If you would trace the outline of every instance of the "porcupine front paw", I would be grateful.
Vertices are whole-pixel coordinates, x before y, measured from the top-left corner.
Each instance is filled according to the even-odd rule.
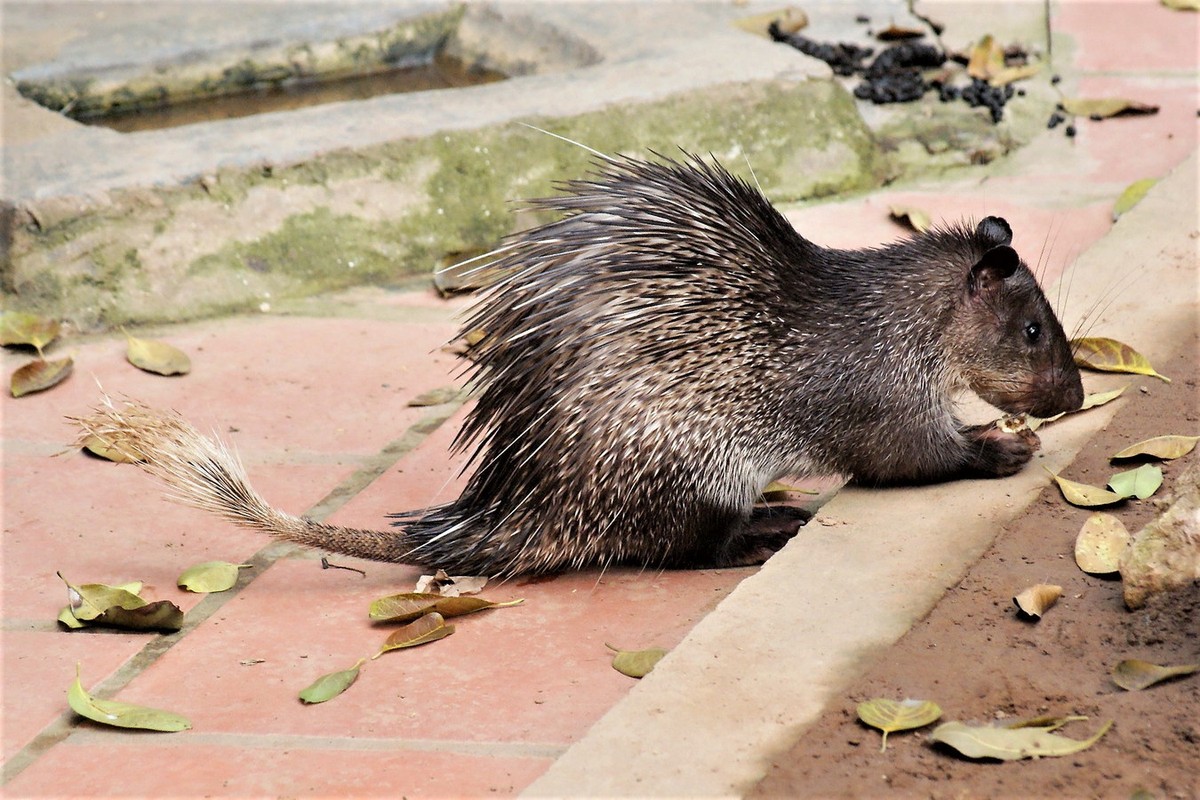
[[[987,477],[1002,477],[1014,474],[1020,470],[1040,447],[1040,440],[1034,431],[1026,429],[1013,433],[1004,431],[991,424],[966,427],[962,432],[966,440],[967,456],[966,471],[972,475]]]
[[[738,531],[731,536],[718,558],[717,567],[735,567],[760,565],[785,545],[812,517],[811,513],[803,509],[790,506],[777,506],[769,507],[759,506],[754,508],[750,519],[742,525]]]

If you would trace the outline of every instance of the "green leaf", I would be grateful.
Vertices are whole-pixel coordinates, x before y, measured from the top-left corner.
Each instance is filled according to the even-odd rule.
[[[131,364],[145,371],[167,376],[189,373],[191,367],[190,359],[186,354],[171,345],[159,341],[136,338],[126,333],[127,341],[126,357]]]
[[[1145,456],[1166,460],[1178,458],[1192,451],[1200,440],[1200,436],[1166,435],[1141,441],[1130,446],[1113,455],[1111,459],[1121,459]]]
[[[1165,382],[1170,383],[1170,379],[1156,372],[1145,357],[1128,345],[1113,339],[1104,337],[1085,337],[1072,339],[1070,343],[1077,366],[1101,371],[1147,375],[1159,378]]]
[[[1072,504],[1081,507],[1091,507],[1109,505],[1125,499],[1123,495],[1108,491],[1102,488],[1076,482],[1063,478],[1051,472],[1052,477],[1058,485],[1065,499]]]
[[[49,361],[40,358],[30,362],[15,370],[10,380],[10,393],[15,398],[48,389],[63,381],[71,374],[73,367],[73,359],[69,356],[65,358]]]
[[[185,570],[177,579],[177,585],[186,590],[199,593],[212,593],[225,591],[233,587],[236,583],[240,569],[251,568],[249,564],[235,564],[223,561],[211,561],[197,564]]]
[[[366,659],[360,659],[354,666],[348,669],[323,675],[299,693],[299,699],[306,704],[315,704],[325,702],[342,693],[352,685],[358,677],[362,666]]]
[[[495,602],[472,596],[454,596],[450,597],[429,593],[402,593],[378,599],[370,603],[369,618],[377,622],[409,622],[431,612],[438,612],[444,617],[461,616],[485,609],[512,606],[522,603],[522,599],[505,602]]]
[[[78,620],[72,612],[70,607],[66,606],[60,612],[56,620],[70,630],[76,630],[86,627],[85,623]]]
[[[87,622],[95,619],[111,608],[135,609],[147,605],[147,601],[143,599],[123,586],[111,586],[103,584],[85,584],[77,586],[73,585],[63,577],[60,572],[56,574],[68,587],[69,608],[78,621]]]
[[[191,723],[186,717],[172,712],[134,705],[117,701],[96,699],[83,689],[79,675],[79,667],[77,664],[77,675],[68,692],[68,704],[77,714],[97,722],[111,726],[167,732],[175,732],[191,728]]]
[[[630,677],[640,679],[650,672],[667,652],[664,648],[655,647],[637,651],[625,651],[606,643],[606,647],[615,653],[612,662],[612,667],[619,672]]]
[[[1130,691],[1135,691],[1147,688],[1161,681],[1174,677],[1189,675],[1200,671],[1200,664],[1192,664],[1173,666],[1162,666],[1137,659],[1128,659],[1122,661],[1113,668],[1112,675],[1113,680],[1120,688]]]
[[[0,345],[9,345],[20,344],[34,346],[41,353],[44,347],[58,337],[62,324],[57,320],[25,312],[7,311],[0,313]]]
[[[1033,727],[1011,728],[987,726],[972,726],[959,722],[946,722],[934,729],[930,734],[931,740],[946,744],[965,756],[974,759],[991,758],[1006,761],[1033,758],[1070,755],[1086,749],[1096,743],[1113,725],[1110,720],[1094,736],[1082,741],[1056,735],[1046,729]]]
[[[1108,486],[1118,495],[1124,498],[1133,497],[1140,499],[1146,499],[1155,493],[1161,486],[1163,482],[1162,468],[1156,465],[1144,464],[1134,469],[1123,471],[1115,474],[1109,479]]]
[[[914,729],[931,723],[939,718],[943,712],[935,702],[910,699],[899,701],[883,698],[877,698],[857,704],[857,717],[867,725],[880,729],[883,733],[881,751],[885,753],[887,736],[890,732]]]
[[[384,653],[393,650],[418,646],[435,641],[450,635],[454,632],[455,626],[446,624],[443,615],[436,612],[427,614],[397,630],[386,640],[382,648],[373,658],[377,658]]]
[[[1143,199],[1149,190],[1157,183],[1159,179],[1148,178],[1136,181],[1129,185],[1120,195],[1114,205],[1112,216],[1114,221],[1127,212]]]

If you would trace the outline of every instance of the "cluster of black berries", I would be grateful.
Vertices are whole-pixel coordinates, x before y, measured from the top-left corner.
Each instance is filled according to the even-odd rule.
[[[992,86],[987,81],[977,78],[971,78],[971,84],[961,90],[961,98],[971,107],[986,107],[989,111],[993,122],[997,123],[1002,119],[1004,105],[1014,94],[1014,87],[1010,84],[1002,86]]]
[[[768,25],[768,32],[773,41],[786,43],[807,55],[823,61],[828,64],[837,75],[849,76],[863,70],[862,63],[874,53],[873,48],[856,45],[852,43],[838,43],[834,44],[818,42],[797,33],[788,34],[782,31],[777,20]]]

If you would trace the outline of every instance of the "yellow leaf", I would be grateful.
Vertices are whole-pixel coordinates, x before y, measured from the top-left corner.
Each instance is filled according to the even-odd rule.
[[[1140,456],[1147,456],[1167,460],[1178,458],[1192,451],[1200,440],[1200,436],[1166,435],[1145,440],[1134,444],[1113,455],[1111,459],[1122,459]]]
[[[137,463],[145,459],[140,456],[136,457],[127,449],[128,445],[122,446],[113,446],[102,437],[96,434],[88,434],[81,443],[84,448],[98,457],[118,463]]]
[[[988,34],[973,46],[970,52],[967,70],[971,77],[987,80],[1004,69],[1004,48],[996,41],[992,35]]]
[[[1105,118],[1121,115],[1137,115],[1158,113],[1158,106],[1146,104],[1126,98],[1065,98],[1062,102],[1063,108],[1069,113],[1081,116]]]
[[[899,701],[883,698],[877,698],[858,704],[856,711],[859,719],[866,724],[879,729],[883,732],[881,752],[886,751],[887,736],[890,732],[913,729],[929,724],[938,719],[943,711],[935,702],[910,699]]]
[[[918,208],[901,205],[889,205],[890,216],[896,221],[906,225],[919,233],[929,230],[932,224],[929,214]]]
[[[1085,337],[1070,340],[1075,362],[1079,366],[1101,371],[1139,374],[1157,377],[1168,383],[1170,379],[1156,372],[1145,357],[1128,345],[1113,339],[1104,337]]]
[[[1107,513],[1097,512],[1089,516],[1082,527],[1075,541],[1074,552],[1076,563],[1082,571],[1093,574],[1110,574],[1118,571],[1120,559],[1131,538],[1126,528],[1119,518]]]
[[[1159,180],[1152,178],[1137,180],[1125,188],[1115,203],[1112,213],[1112,217],[1114,221],[1131,209],[1144,198],[1147,193]]]
[[[61,329],[61,323],[57,320],[43,317],[27,312],[8,311],[0,313],[0,345],[24,344],[34,346],[41,353],[44,347],[57,337]]]
[[[1131,692],[1147,688],[1156,683],[1174,677],[1189,675],[1200,671],[1200,664],[1191,664],[1175,666],[1162,666],[1136,659],[1126,659],[1115,666],[1112,672],[1113,681],[1121,688]]]
[[[666,653],[665,649],[656,647],[635,651],[624,651],[606,643],[606,647],[615,653],[612,662],[612,667],[619,672],[627,676],[640,679],[650,672]]]
[[[51,388],[66,379],[71,373],[73,366],[73,359],[69,356],[65,358],[49,361],[40,358],[26,364],[16,370],[12,376],[10,386],[11,393],[14,398]]]
[[[1102,488],[1076,482],[1063,478],[1051,472],[1052,477],[1058,485],[1065,499],[1071,504],[1082,507],[1091,507],[1109,505],[1120,501],[1125,498],[1121,495]]]
[[[424,616],[432,612],[437,612],[443,617],[461,616],[485,609],[513,606],[522,603],[522,599],[505,602],[496,602],[477,597],[457,595],[451,596],[429,593],[402,593],[377,599],[370,604],[369,616],[373,621],[380,622],[406,623]]]
[[[119,727],[168,732],[175,732],[191,728],[191,723],[186,717],[172,712],[110,700],[95,699],[83,689],[79,675],[79,668],[77,664],[77,675],[68,692],[68,704],[77,714],[103,724]]]
[[[1111,728],[1111,721],[1103,726],[1098,733],[1086,740],[1080,741],[1056,735],[1042,728],[1010,728],[986,726],[972,726],[959,722],[947,722],[934,729],[929,735],[932,740],[950,746],[968,758],[991,758],[1008,761],[1030,758],[1071,755],[1094,745]]]
[[[1014,597],[1014,601],[1022,612],[1036,619],[1040,619],[1044,612],[1056,603],[1062,593],[1062,587],[1056,585],[1038,584],[1027,588]]]
[[[194,565],[185,570],[177,579],[177,585],[186,590],[198,593],[213,593],[225,591],[233,587],[236,583],[240,569],[251,568],[249,564],[235,564],[223,561],[210,561]]]
[[[130,363],[142,370],[166,376],[184,374],[191,370],[190,358],[184,353],[171,345],[159,341],[136,338],[127,333],[127,347],[126,356]]]
[[[1019,80],[1026,79],[1035,75],[1041,70],[1041,64],[1038,62],[1032,62],[1024,65],[1004,68],[999,71],[988,80],[989,84],[995,87],[1001,87]]]
[[[1162,0],[1162,4],[1166,7],[1173,10],[1196,11],[1200,11],[1200,0]]]

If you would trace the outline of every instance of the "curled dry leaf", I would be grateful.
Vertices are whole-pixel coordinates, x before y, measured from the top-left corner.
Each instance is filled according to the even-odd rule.
[[[1048,731],[1054,731],[1072,721],[1086,721],[1088,717],[1075,715],[1063,716],[1044,715],[1036,717],[1004,721],[1001,727],[1012,729],[1027,728],[1038,728]]]
[[[305,704],[316,704],[325,702],[341,694],[355,682],[366,659],[360,659],[354,666],[348,669],[327,674],[320,677],[307,687],[299,692],[299,699]]]
[[[1194,674],[1200,670],[1200,664],[1191,664],[1172,666],[1162,666],[1137,659],[1128,659],[1122,661],[1115,666],[1112,672],[1113,681],[1121,688],[1130,691],[1142,690],[1166,679]]]
[[[1076,482],[1063,478],[1056,474],[1050,473],[1052,477],[1058,485],[1065,499],[1071,504],[1082,507],[1092,507],[1108,505],[1119,502],[1126,497],[1102,488]]]
[[[15,398],[51,388],[64,380],[72,373],[73,359],[69,356],[64,358],[52,360],[36,359],[18,368],[11,377],[10,388],[11,395]]]
[[[880,41],[900,41],[921,38],[925,36],[925,31],[921,29],[901,26],[893,24],[886,28],[876,33],[875,38]]]
[[[764,37],[769,38],[768,29],[772,23],[777,23],[780,32],[788,35],[796,33],[808,25],[809,20],[805,12],[797,6],[790,6],[782,10],[778,9],[738,19],[734,24],[741,30]]]
[[[935,722],[942,714],[941,708],[935,702],[910,699],[899,701],[883,698],[877,698],[857,704],[857,717],[863,722],[883,732],[881,752],[885,752],[887,737],[890,732],[913,729]]]
[[[446,624],[443,615],[436,612],[427,614],[397,630],[387,639],[377,654],[372,658],[377,658],[384,653],[393,650],[413,647],[432,642],[450,635],[454,632],[455,626]]]
[[[889,205],[889,213],[892,219],[909,227],[918,233],[927,232],[933,223],[928,213],[918,208],[902,205]]]
[[[191,728],[191,723],[187,718],[177,713],[110,700],[105,700],[94,698],[84,690],[81,683],[79,666],[77,664],[77,675],[68,692],[68,702],[71,709],[81,716],[106,725],[164,732],[175,732]]]
[[[1084,337],[1072,339],[1070,343],[1072,347],[1075,362],[1078,366],[1101,371],[1139,374],[1157,377],[1169,383],[1170,379],[1156,372],[1145,357],[1131,347],[1119,341],[1104,337]]]
[[[182,628],[184,617],[182,610],[169,600],[147,602],[135,608],[126,608],[114,606],[106,610],[93,620],[93,624],[129,630],[146,631],[157,631],[167,633],[176,632]]]
[[[143,606],[148,603],[136,593],[142,587],[140,583],[112,586],[98,583],[73,585],[60,573],[56,573],[68,588],[68,607],[78,621],[87,622],[95,619],[112,607],[131,609]],[[138,590],[131,590],[135,585]]]
[[[423,393],[412,399],[406,404],[410,407],[425,407],[444,404],[457,400],[460,394],[460,388],[452,386],[446,386],[433,389]]]
[[[58,337],[62,324],[57,320],[26,312],[7,311],[0,313],[0,345],[31,345],[41,354],[44,347]]]
[[[1145,499],[1151,496],[1161,487],[1163,480],[1162,468],[1156,465],[1144,464],[1139,467],[1114,474],[1109,480],[1108,485],[1115,493],[1124,498],[1133,497],[1140,499]]]
[[[1086,749],[1096,743],[1113,725],[1111,720],[1090,738],[1080,741],[1057,735],[1044,728],[1028,727],[1017,728],[997,727],[985,725],[974,726],[958,722],[947,722],[934,729],[930,734],[931,740],[948,745],[966,757],[975,759],[990,758],[1006,761],[1034,758],[1070,755]]]
[[[140,454],[134,455],[130,450],[130,445],[118,446],[110,445],[109,441],[96,434],[87,434],[81,443],[82,447],[96,456],[118,463],[137,463],[146,459]]]
[[[1115,459],[1122,459],[1146,456],[1166,460],[1178,458],[1192,451],[1200,440],[1200,436],[1166,435],[1141,441],[1123,449],[1110,458]]]
[[[415,587],[415,593],[425,593],[451,597],[478,593],[486,586],[488,579],[483,576],[450,576],[440,569],[433,575],[423,575],[419,577]]]
[[[1074,555],[1077,564],[1082,571],[1092,574],[1110,574],[1119,571],[1119,564],[1121,556],[1131,539],[1129,532],[1119,518],[1107,513],[1098,512],[1091,514],[1082,527],[1075,542]]]
[[[1038,620],[1050,607],[1054,605],[1062,594],[1062,587],[1056,585],[1038,584],[1027,588],[1014,597],[1014,602],[1023,613]]]
[[[995,87],[1002,87],[1016,81],[1032,77],[1040,72],[1042,65],[1038,62],[1032,62],[1024,65],[1003,68],[989,78],[988,83]]]
[[[185,570],[177,579],[177,585],[185,590],[198,593],[212,593],[225,591],[235,586],[238,576],[239,570],[252,567],[248,564],[235,564],[223,561],[211,561],[197,564]]]
[[[129,630],[156,630],[166,632],[178,631],[182,626],[184,615],[179,607],[167,600],[148,602],[137,594],[141,589],[142,583],[138,582],[117,586],[98,584],[71,585],[60,573],[59,578],[67,585],[69,604],[59,615],[58,621],[71,629],[85,627],[89,624],[102,625]],[[68,614],[77,624],[72,624],[67,618]]]
[[[809,495],[816,495],[820,493],[814,490],[803,489],[776,481],[772,481],[763,489],[761,494],[763,499],[769,501],[782,501],[787,500],[789,495],[795,493]]]
[[[1114,205],[1112,216],[1114,221],[1134,207],[1158,181],[1152,177],[1136,181],[1129,185],[1118,198]]]
[[[381,598],[372,602],[369,611],[370,619],[377,622],[386,622],[399,623],[409,622],[434,612],[444,617],[461,616],[487,609],[513,606],[523,603],[523,598],[505,602],[496,602],[477,597],[459,596],[448,596],[426,593],[402,593]]]
[[[606,643],[606,647],[614,652],[612,667],[619,672],[627,676],[640,679],[650,672],[667,652],[665,649],[656,647],[635,651],[625,651]]]
[[[1125,98],[1064,98],[1062,102],[1063,108],[1069,113],[1081,116],[1105,118],[1122,115],[1140,115],[1157,113],[1160,107]]]
[[[180,350],[164,342],[137,338],[126,333],[127,341],[126,357],[130,363],[142,370],[166,376],[185,374],[191,371],[190,358]]]
[[[1028,417],[1028,425],[1030,429],[1035,431],[1044,424],[1056,421],[1066,415],[1076,413],[1107,404],[1121,395],[1128,386],[1123,386],[1116,389],[1104,392],[1090,393],[1085,396],[1080,408],[1070,412],[1063,412],[1048,418]]]
[[[967,70],[970,77],[987,80],[1005,69],[1004,47],[989,34],[983,37],[970,50]]]

